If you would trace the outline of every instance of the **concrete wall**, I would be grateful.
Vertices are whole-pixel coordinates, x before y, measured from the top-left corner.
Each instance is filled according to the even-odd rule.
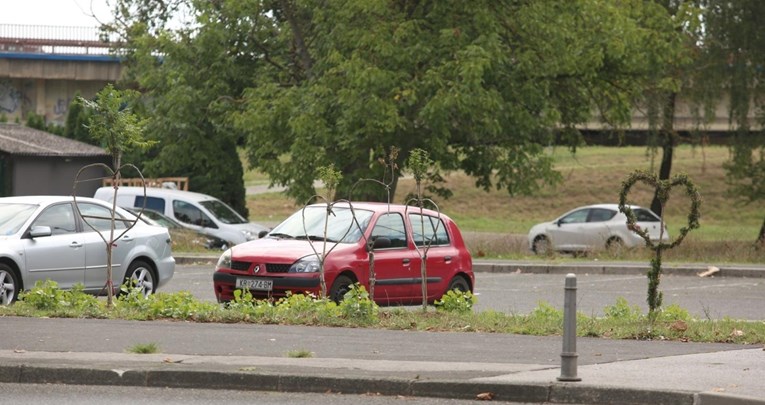
[[[62,55],[51,55],[47,57],[35,54],[25,55],[0,56],[0,115],[4,114],[9,122],[24,122],[30,112],[45,116],[48,123],[64,124],[69,105],[78,91],[83,97],[91,98],[106,85],[117,81],[121,73],[121,66],[117,60],[106,57],[93,57],[91,61],[84,57],[71,57],[75,60],[61,60]]]
[[[0,77],[0,114],[4,114],[9,122],[25,122],[27,117],[30,112],[45,116],[46,122],[60,125],[64,124],[70,103],[78,91],[84,98],[91,98],[109,82],[88,81],[82,82],[71,80],[16,79],[4,78]]]

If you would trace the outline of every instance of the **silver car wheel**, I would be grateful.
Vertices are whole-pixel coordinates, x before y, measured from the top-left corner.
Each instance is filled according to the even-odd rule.
[[[549,240],[544,236],[538,236],[533,243],[533,250],[535,254],[542,256],[550,254],[551,250],[551,245]]]
[[[15,299],[16,294],[17,284],[15,277],[10,271],[3,266],[3,268],[0,268],[0,305],[10,305]]]
[[[142,262],[138,262],[131,266],[130,279],[132,287],[141,289],[144,296],[147,297],[154,293],[154,285],[153,274],[150,268]]]

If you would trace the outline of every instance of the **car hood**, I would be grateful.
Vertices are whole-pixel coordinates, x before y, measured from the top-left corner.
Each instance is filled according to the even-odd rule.
[[[551,227],[557,226],[556,224],[557,218],[556,220],[540,223],[539,223],[535,225],[530,229],[530,233],[538,233],[550,228]]]
[[[236,224],[230,224],[228,225],[238,230],[243,231],[248,231],[252,233],[257,236],[259,232],[264,231],[268,231],[269,229],[257,223],[249,222],[250,223]]]
[[[323,252],[338,252],[351,250],[358,246],[356,243],[342,243],[338,244],[327,242],[325,247],[323,241],[312,241],[288,239],[266,238],[255,240],[231,247],[232,260],[263,259],[282,259],[286,261],[292,260],[293,261],[309,255],[320,254]]]

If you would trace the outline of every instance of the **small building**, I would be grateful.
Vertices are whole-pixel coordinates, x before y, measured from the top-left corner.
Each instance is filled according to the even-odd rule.
[[[62,137],[43,131],[12,123],[0,123],[0,196],[45,195],[72,195],[77,174],[83,167],[95,163],[103,163],[111,167],[111,156],[103,148]],[[100,167],[95,167],[82,172],[76,188],[76,195],[92,197],[96,189],[101,186],[106,170]]]

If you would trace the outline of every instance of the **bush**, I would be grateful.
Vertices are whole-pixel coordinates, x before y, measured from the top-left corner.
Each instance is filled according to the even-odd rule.
[[[84,286],[81,284],[76,284],[72,289],[67,291],[59,289],[57,282],[50,280],[42,281],[38,280],[33,288],[20,294],[19,298],[23,305],[27,305],[36,310],[54,312],[72,312],[79,316],[81,315],[94,316],[100,315],[102,307],[97,298],[91,295],[84,293]]]
[[[466,313],[471,312],[477,298],[469,291],[464,292],[456,290],[451,290],[442,296],[440,300],[436,300],[434,304],[437,310],[449,312]]]
[[[370,323],[377,320],[378,310],[378,306],[370,297],[364,286],[357,283],[355,283],[345,295],[339,306],[340,315],[347,319],[353,319],[365,323]]]
[[[630,306],[626,299],[622,297],[619,297],[614,305],[605,307],[604,311],[605,317],[610,319],[628,322],[635,322],[641,319],[643,316],[639,307],[637,306]]]

